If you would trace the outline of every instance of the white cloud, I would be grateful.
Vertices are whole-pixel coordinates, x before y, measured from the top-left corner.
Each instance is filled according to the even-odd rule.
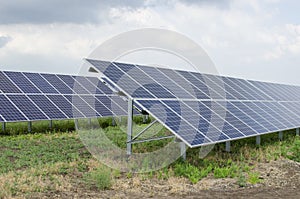
[[[226,2],[209,4],[205,1],[198,3],[194,1],[187,3],[180,1],[171,0],[166,3],[160,3],[154,0],[149,0],[142,6],[131,7],[127,5],[108,7],[106,19],[100,24],[72,23],[26,24],[0,24],[0,35],[8,36],[13,39],[0,49],[1,65],[16,65],[20,63],[14,56],[42,57],[47,60],[60,58],[62,63],[71,68],[77,62],[81,65],[81,59],[89,54],[97,45],[116,34],[129,30],[146,27],[166,28],[177,31],[188,36],[205,48],[213,59],[222,74],[257,79],[276,80],[280,65],[292,57],[296,60],[295,65],[300,61],[299,55],[300,51],[300,25],[291,23],[286,24],[279,20],[281,8],[277,6],[279,0],[268,0],[260,1],[256,0],[246,1],[233,0]],[[274,70],[268,73],[268,77],[260,75],[255,72],[265,67],[267,71],[271,66]],[[27,66],[39,63],[26,58],[23,65]],[[300,73],[293,64],[291,73]],[[291,80],[300,84],[300,80]],[[49,67],[47,63],[39,64]]]

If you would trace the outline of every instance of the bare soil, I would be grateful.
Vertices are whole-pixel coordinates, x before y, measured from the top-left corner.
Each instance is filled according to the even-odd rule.
[[[133,177],[129,179],[125,178],[116,179],[113,186],[110,190],[103,191],[89,190],[84,189],[79,184],[75,184],[71,192],[53,192],[38,194],[28,198],[248,198],[287,198],[300,198],[300,164],[289,160],[281,159],[281,160],[265,163],[260,163],[254,167],[254,171],[259,173],[260,175],[261,182],[255,185],[247,184],[246,187],[240,188],[236,179],[216,179],[210,176],[193,185],[187,180],[183,178],[178,178],[172,177],[167,180],[149,179],[141,179],[141,177]]]

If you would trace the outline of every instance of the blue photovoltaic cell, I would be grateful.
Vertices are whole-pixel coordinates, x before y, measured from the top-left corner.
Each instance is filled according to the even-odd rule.
[[[25,76],[20,72],[4,72],[21,90],[25,93],[40,93],[40,92]]]
[[[239,119],[244,123],[249,126],[257,132],[259,133],[268,132],[268,130],[261,125],[246,114],[233,105],[233,104],[229,102],[228,101],[227,106],[228,111],[232,113],[235,117]]]
[[[274,123],[269,122],[266,118],[254,110],[245,105],[245,103],[243,102],[230,102],[234,105],[251,117],[257,121],[269,131],[267,132],[272,132],[278,130],[278,127],[274,126]]]
[[[234,96],[235,99],[242,100],[253,100],[254,98],[245,91],[241,89],[238,85],[234,84],[228,79],[225,77],[223,77],[222,80],[224,83],[225,88],[227,96],[226,98],[228,99],[228,95]]]
[[[242,96],[236,92],[229,86],[219,77],[218,76],[208,75],[194,74],[197,78],[202,80],[202,78],[206,85],[207,84],[210,89],[210,97],[213,99],[235,99],[242,98]]]
[[[290,111],[284,108],[284,107],[279,104],[274,102],[269,102],[271,103],[263,103],[263,104],[277,113],[281,116],[287,121],[293,126],[295,127],[299,125],[299,117],[293,114],[293,112],[288,112]],[[285,121],[284,120],[280,120],[283,121]]]
[[[152,113],[155,113],[155,117],[157,117],[160,121],[164,122],[169,129],[176,134],[189,143],[197,142],[202,143],[206,143],[210,141],[201,133],[195,129],[192,125],[188,123],[179,116],[173,112],[170,108],[166,107],[163,103],[157,100],[152,101],[142,100],[138,100],[139,103],[146,108]]]
[[[186,87],[186,83],[184,86],[182,81],[176,83],[176,81],[173,81],[171,77],[168,77],[156,69],[156,68],[144,66],[136,66],[140,68],[141,67],[145,75],[148,75],[161,85],[165,85],[166,86],[168,91],[169,91],[175,95],[179,98],[195,98],[195,95],[191,95]],[[190,92],[192,89],[193,88],[190,88]],[[187,91],[184,89],[185,87],[187,90]]]
[[[100,113],[103,117],[108,116],[113,116],[113,114],[111,110],[104,106],[102,102],[100,101],[95,97],[96,99],[95,103],[95,107],[96,111]]]
[[[129,64],[115,64],[119,67],[124,71],[133,79],[132,82],[135,81],[139,84],[139,87],[142,87],[149,91],[151,93],[158,98],[176,98],[170,91],[161,84],[160,84],[156,82],[147,75],[142,72],[138,67],[133,66],[131,67],[127,65]]]
[[[3,118],[7,121],[27,121],[27,120],[23,114],[3,95],[0,95],[0,113]]]
[[[90,78],[91,81],[90,81],[85,77],[79,76],[75,76],[77,77],[74,77],[76,81],[77,82],[87,91],[88,91],[87,93],[93,94],[97,94],[98,89],[96,85],[97,85],[96,81],[97,82],[100,80],[96,78]],[[93,81],[94,83],[94,84],[92,83]],[[77,91],[77,88],[76,89]]]
[[[56,107],[48,98],[43,95],[28,95],[29,98],[50,118],[53,119],[64,119],[68,118],[65,114]]]
[[[98,81],[97,84],[98,91],[97,89],[96,94],[103,94],[103,93],[108,95],[113,93],[113,91],[102,82],[100,81]]]
[[[193,91],[198,99],[209,99],[210,97],[210,92],[208,87],[202,82],[195,77],[189,72],[183,71],[179,71],[180,74],[189,82],[193,89]]]
[[[74,112],[73,115],[77,117],[78,117],[82,114],[81,113],[86,117],[89,118],[93,117],[97,117],[100,116],[96,111],[96,110],[92,108],[93,104],[91,104],[94,101],[90,101],[90,104],[87,103],[79,96],[77,95],[67,95],[65,96],[70,103],[80,111],[80,113]]]
[[[0,72],[0,88],[1,92],[6,93],[21,93],[21,92],[6,76],[2,73],[4,72]]]
[[[49,94],[55,94],[59,93],[54,89],[54,87],[49,84],[44,78],[42,78],[40,74],[36,73],[23,73],[32,83],[42,91],[42,93]]]
[[[47,95],[47,96],[55,105],[59,107],[59,109],[63,111],[69,118],[84,118],[84,116],[74,107],[73,106],[64,96],[60,95]]]
[[[38,109],[37,106],[32,103],[27,96],[23,95],[8,95],[8,98],[24,113],[29,120],[47,120],[50,119]]]
[[[280,104],[285,107],[292,112],[293,112],[297,115],[300,116],[300,102],[281,102]]]
[[[110,66],[106,68],[105,71],[102,71],[104,75],[108,76],[109,77],[111,78],[109,79],[115,83],[117,83],[122,77],[123,75],[124,77],[125,73],[119,69],[119,68],[114,65],[110,64],[112,65],[108,65]]]
[[[89,92],[82,87],[81,84],[80,84],[76,81],[75,81],[74,77],[66,75],[57,75],[57,77],[58,77],[70,88],[75,92],[73,93],[80,94],[89,94]]]
[[[51,74],[41,74],[42,76],[43,77],[57,90],[62,94],[72,94],[74,93],[72,89],[70,88],[61,80],[55,75]]]
[[[122,84],[125,90],[131,95],[135,97],[153,98],[155,96],[153,95],[152,95],[132,79],[125,73],[120,70],[114,65],[110,65],[104,72],[105,75],[109,76],[112,81],[117,84]]]
[[[226,111],[225,121],[227,122],[244,134],[244,135],[249,136],[257,134],[252,128],[239,119],[237,118],[231,113],[225,107],[221,105],[220,104],[218,108],[223,109]],[[210,102],[202,102],[202,104],[203,104],[209,108]],[[215,102],[215,105],[219,104]]]
[[[99,101],[108,109],[115,115],[127,115],[127,111],[124,111],[118,104],[120,103],[116,103],[114,100],[113,101],[111,97],[105,96],[96,96],[96,97],[98,100]],[[115,99],[116,99],[120,98],[116,96]]]
[[[292,123],[289,123],[291,122],[287,120],[283,117],[282,116],[282,115],[268,107],[265,103],[259,102],[254,102],[254,104],[261,108],[265,111],[271,115],[276,119],[279,121],[281,121],[287,128],[292,127],[293,127]]]
[[[276,129],[285,129],[287,128],[283,123],[276,119],[273,115],[268,113],[267,111],[262,108],[264,107],[260,107],[255,104],[256,103],[250,102],[245,102],[244,104],[257,113],[262,117],[266,119],[266,120],[272,124],[278,128]]]

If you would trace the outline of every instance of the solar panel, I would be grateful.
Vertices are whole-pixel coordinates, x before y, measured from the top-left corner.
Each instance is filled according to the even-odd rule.
[[[53,103],[57,105],[59,109],[63,111],[65,115],[66,115],[70,118],[84,118],[84,115],[72,105],[72,103],[62,95],[47,95],[47,96]]]
[[[6,72],[8,71],[4,72],[11,80],[14,83],[25,93],[42,93],[25,77],[22,73],[10,72]]]
[[[88,118],[97,117],[127,115],[127,103],[126,98],[118,96],[109,88],[97,78],[93,77],[62,75],[50,74],[28,73],[4,71],[0,73],[1,82],[0,83],[1,94],[0,101],[0,121],[6,122],[21,121],[26,121],[80,118]],[[106,97],[103,102],[96,97],[98,96]],[[109,108],[104,105],[105,102]],[[111,109],[116,109],[113,111],[109,110]]]
[[[44,95],[28,95],[29,98],[49,117],[47,118],[56,119],[68,119],[68,116],[63,113],[59,108]]]
[[[20,112],[16,106],[12,104],[8,98],[2,94],[0,96],[0,104],[1,110],[0,108],[0,113],[3,119],[5,119],[5,121],[26,121],[28,120],[22,112]]]
[[[72,89],[69,87],[61,80],[55,75],[49,74],[41,74],[44,79],[45,77],[45,80],[49,82],[58,92],[59,90],[59,93],[68,94],[72,94],[74,93]]]
[[[74,79],[74,77],[66,75],[57,75],[57,77],[61,79],[69,88],[73,89],[73,91],[77,94],[91,94],[84,88],[83,87],[83,86]]]
[[[102,73],[114,87],[123,92],[137,104],[154,117],[179,138],[191,147],[195,147],[215,143],[259,135],[276,131],[280,131],[300,127],[300,119],[300,87],[287,85],[246,80],[235,78],[186,71],[113,62],[111,63],[88,59],[86,60]]]
[[[29,120],[48,120],[49,118],[33,103],[27,96],[23,95],[7,95],[7,96],[23,113]]]
[[[38,89],[42,91],[42,93],[49,94],[58,94],[58,91],[48,82],[39,74],[37,73],[23,73]],[[15,73],[17,73],[16,71]]]
[[[6,76],[3,72],[0,72],[0,80],[1,78],[0,84],[0,88],[1,92],[6,93],[21,93],[20,89],[18,89],[12,81],[7,77]]]

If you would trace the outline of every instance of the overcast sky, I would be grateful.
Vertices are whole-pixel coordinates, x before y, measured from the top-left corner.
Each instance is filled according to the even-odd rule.
[[[142,1],[138,0],[128,1],[117,0],[105,1],[54,0],[50,1],[35,0],[21,1],[12,0],[8,1],[0,0],[0,64],[1,70],[14,70],[76,74],[80,68],[83,58],[88,56],[94,49],[103,42],[120,33],[139,28],[164,28],[176,31],[189,37],[203,47],[215,63],[220,74],[251,79],[288,83],[300,85],[300,3],[296,0],[213,0],[168,0],[164,1],[152,0]]]

